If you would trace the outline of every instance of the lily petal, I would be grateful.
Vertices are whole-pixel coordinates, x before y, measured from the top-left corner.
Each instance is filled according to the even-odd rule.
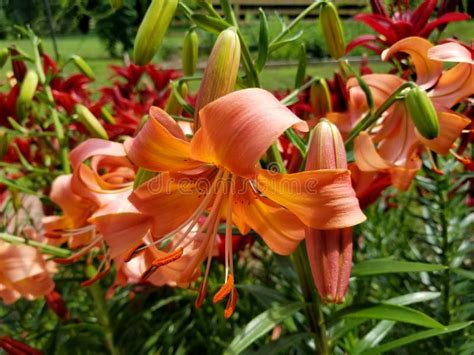
[[[354,155],[357,166],[361,171],[368,172],[382,171],[391,167],[392,165],[388,163],[385,159],[383,159],[377,151],[373,142],[369,134],[365,132],[361,132],[357,137],[354,142]]]
[[[175,137],[182,140],[185,140],[185,135],[183,131],[177,122],[170,116],[164,111],[158,107],[152,106],[149,111],[149,116],[154,118],[156,120],[165,128]]]
[[[351,184],[350,171],[341,169],[309,171],[292,174],[281,174],[264,170],[260,170],[257,176],[257,187],[266,197],[284,207],[297,216],[305,225],[317,229],[335,229],[349,227],[363,222],[366,218],[360,209],[359,204]]]
[[[237,192],[234,198],[234,213],[237,218],[243,220],[256,232],[260,235],[271,250],[277,254],[288,255],[292,253],[300,242],[305,236],[303,223],[293,214],[284,208],[274,205],[268,200],[257,195],[252,189],[249,182],[241,179],[236,182],[238,185]]]
[[[471,54],[469,50],[460,44],[455,42],[450,42],[439,45],[433,47],[428,50],[428,56],[431,60],[435,60],[445,62],[461,62],[465,63],[474,64],[474,61]]]
[[[201,125],[191,143],[192,157],[198,160],[208,162],[224,167],[237,175],[245,177],[255,177],[257,162],[275,140],[287,129],[293,126],[302,131],[308,131],[307,124],[301,120],[282,104],[270,93],[261,89],[244,89],[224,96],[212,102],[204,107],[199,114]]]
[[[176,229],[190,217],[191,217],[210,190],[215,172],[205,172],[204,174],[194,175],[187,175],[175,173],[163,173],[151,179],[133,191],[129,198],[130,202],[142,213],[152,218],[152,233],[154,237],[160,237]]]
[[[193,169],[203,164],[190,158],[190,143],[174,136],[161,122],[172,120],[166,112],[158,108],[154,108],[153,112],[148,120],[144,125],[135,138],[127,140],[124,144],[125,149],[130,160],[138,166],[148,170],[157,172],[166,171],[176,171]],[[173,130],[175,134],[177,130]]]
[[[434,46],[426,39],[419,37],[408,37],[399,41],[382,53],[382,60],[387,61],[394,55],[399,52],[403,52],[410,55],[416,70],[417,78],[417,84],[425,89],[433,86],[437,81],[443,69],[442,63],[428,59],[428,50]]]
[[[447,110],[464,99],[474,94],[474,64],[459,63],[443,74],[437,84],[429,93],[429,95],[432,99],[433,103],[438,109]]]
[[[441,112],[437,114],[440,126],[440,131],[442,134],[437,138],[432,140],[428,140],[418,134],[418,139],[432,150],[439,154],[444,155],[448,154],[456,139],[460,137],[462,131],[471,121],[467,118],[461,115],[457,114],[453,112]]]
[[[74,171],[86,160],[94,156],[101,156],[101,155],[117,157],[125,157],[126,155],[125,151],[122,144],[105,140],[93,138],[87,140],[83,142],[71,151],[70,156],[70,160]]]

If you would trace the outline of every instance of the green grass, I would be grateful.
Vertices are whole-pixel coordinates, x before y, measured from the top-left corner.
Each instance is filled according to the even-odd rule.
[[[94,34],[82,36],[67,36],[58,38],[58,44],[59,52],[63,59],[67,59],[72,53],[84,57],[97,75],[97,85],[107,84],[112,73],[108,67],[109,64],[120,64],[121,60],[109,57],[105,47]],[[262,86],[269,89],[283,89],[293,87],[294,76],[297,68],[293,66],[287,67],[269,67],[264,70],[261,75]],[[162,63],[166,67],[180,68],[179,54],[182,41],[183,31],[175,30],[169,33],[165,39],[160,55],[166,58],[165,60],[157,56],[155,63]],[[460,40],[469,43],[474,36],[474,21],[450,24],[442,37],[457,36]],[[336,64],[330,64],[309,65],[307,69],[307,74],[312,76],[331,77],[336,68]],[[347,19],[344,23],[348,40],[355,36],[365,32],[365,28],[361,25]],[[25,51],[31,53],[31,45],[28,40],[21,39],[17,40],[0,40],[0,48],[14,44]],[[305,39],[312,36],[319,37],[319,29],[314,23],[308,21],[301,25],[305,30]],[[213,36],[202,35],[201,42],[201,61],[205,63],[206,53],[212,43]],[[253,25],[249,25],[245,32],[250,44],[256,45],[257,33]],[[289,45],[287,47],[277,52],[273,58],[287,58],[287,52],[295,51],[295,46]],[[52,41],[48,38],[44,38],[43,43],[46,52],[52,55],[53,51]],[[370,65],[375,69],[385,70],[388,65],[376,62]],[[11,70],[8,64],[0,72],[0,77],[4,79],[6,71]],[[73,71],[75,67],[71,65],[67,67],[67,71]],[[362,49],[355,53],[361,53],[366,51]],[[315,39],[321,42],[321,37]]]

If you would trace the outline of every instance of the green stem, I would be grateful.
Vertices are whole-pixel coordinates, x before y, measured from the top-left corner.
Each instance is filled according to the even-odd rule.
[[[292,29],[312,11],[321,4],[321,0],[316,2],[310,5],[297,16],[289,25],[270,42],[269,49],[270,52],[273,51],[274,45],[285,37]]]
[[[403,84],[388,97],[386,101],[382,103],[376,111],[372,114],[369,113],[357,123],[350,133],[345,143],[346,150],[351,150],[351,146],[354,140],[359,134],[359,133],[373,125],[391,105],[395,103],[399,98],[400,93],[407,88],[415,86],[417,84],[410,82],[408,82]]]
[[[448,267],[443,273],[442,281],[443,285],[442,291],[444,324],[449,324],[451,319],[450,300],[451,273],[449,255],[450,244],[449,240],[448,227],[448,220],[446,217],[447,208],[446,207],[446,200],[447,198],[443,190],[440,195],[440,211],[439,211],[441,230],[442,252],[442,264]]]
[[[68,250],[52,246],[25,238],[12,235],[5,233],[0,233],[0,239],[11,244],[18,245],[26,245],[37,248],[43,253],[57,257],[63,258],[71,256],[71,252]]]
[[[321,355],[325,355],[329,354],[329,345],[324,321],[324,317],[319,296],[315,291],[312,277],[307,260],[304,247],[301,243],[291,257],[293,261],[299,278],[302,289],[304,299],[307,304],[306,312],[310,321],[310,326],[316,342],[317,349]]]
[[[101,326],[103,330],[107,347],[111,355],[120,355],[119,350],[115,347],[113,339],[113,331],[111,326],[104,295],[98,281],[87,287],[93,299],[98,321]],[[91,264],[86,267],[86,273],[88,277],[93,277],[97,272]]]
[[[46,77],[43,68],[41,58],[39,51],[39,40],[37,36],[32,32],[30,34],[32,41],[34,53],[36,70],[38,74],[39,80],[43,87],[49,104],[51,108],[51,116],[56,135],[60,146],[60,157],[62,166],[64,173],[69,174],[71,171],[70,164],[68,156],[69,155],[68,142],[64,133],[64,129],[60,121],[53,95],[52,90],[48,83],[46,81]]]

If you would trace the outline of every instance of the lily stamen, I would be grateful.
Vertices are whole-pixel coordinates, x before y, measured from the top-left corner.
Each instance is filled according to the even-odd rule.
[[[232,291],[234,287],[234,278],[232,274],[230,274],[227,278],[227,279],[226,283],[222,286],[214,296],[213,299],[213,303],[217,303],[219,302],[232,292]]]

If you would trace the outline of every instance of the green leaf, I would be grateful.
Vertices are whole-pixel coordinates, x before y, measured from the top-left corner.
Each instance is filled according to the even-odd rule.
[[[362,318],[373,319],[390,320],[413,324],[429,328],[444,329],[444,326],[429,316],[423,313],[408,307],[391,304],[380,304],[375,306],[365,307],[348,307],[339,313],[339,317],[354,319],[358,319]]]
[[[304,43],[301,43],[300,46],[299,60],[298,65],[297,72],[296,74],[294,87],[296,89],[303,85],[306,73],[307,59],[306,51],[306,47]]]
[[[294,314],[299,310],[304,307],[304,303],[293,303],[283,306],[275,307],[264,312],[259,315],[252,320],[247,325],[234,339],[226,350],[225,354],[237,354],[241,352],[249,346],[256,340],[264,335],[276,325]]]
[[[200,14],[194,14],[190,17],[192,17],[192,21],[199,27],[204,30],[213,33],[218,34],[227,28],[231,25],[220,19],[218,19],[214,17],[209,16]]]
[[[285,40],[279,41],[270,45],[269,50],[270,53],[276,50],[281,48],[286,45],[291,43],[297,40],[303,35],[303,31],[300,31],[295,35]]]
[[[288,348],[304,339],[312,337],[310,333],[299,333],[283,336],[277,340],[269,343],[259,348],[257,351],[253,352],[245,353],[247,355],[261,354],[270,355],[277,354],[288,353]]]
[[[394,273],[423,272],[438,271],[445,270],[447,267],[443,265],[438,265],[426,263],[399,261],[385,258],[383,259],[374,259],[361,262],[355,265],[352,270],[352,276],[367,276]]]
[[[467,279],[474,280],[474,272],[458,268],[453,270],[456,274],[462,277]]]
[[[260,23],[259,38],[258,55],[255,64],[256,69],[259,73],[263,68],[267,59],[269,46],[268,25],[267,19],[264,11],[259,7],[259,15]]]
[[[457,331],[461,330],[471,325],[474,322],[463,322],[450,325],[441,330],[435,329],[427,330],[415,333],[405,337],[387,343],[372,349],[363,352],[364,355],[378,354],[412,343],[421,340]]]

